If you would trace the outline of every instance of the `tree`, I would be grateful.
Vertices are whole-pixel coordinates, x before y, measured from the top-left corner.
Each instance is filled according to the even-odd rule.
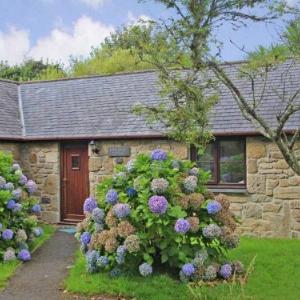
[[[276,143],[283,156],[291,168],[300,176],[300,164],[295,149],[295,144],[299,136],[299,129],[290,138],[285,131],[285,126],[290,118],[300,111],[299,102],[299,92],[298,88],[291,94],[284,93],[284,88],[289,76],[288,68],[283,72],[285,76],[282,83],[283,89],[278,96],[281,103],[281,108],[278,112],[275,124],[270,124],[259,114],[259,106],[263,100],[265,88],[261,88],[259,96],[256,92],[257,79],[267,84],[269,74],[292,55],[294,59],[298,59],[296,52],[299,48],[299,24],[293,22],[285,34],[285,43],[268,49],[261,48],[257,53],[251,53],[249,62],[241,65],[240,74],[246,79],[253,90],[253,97],[249,99],[245,97],[244,92],[236,83],[220,62],[222,50],[222,43],[217,39],[215,34],[216,30],[225,24],[230,24],[237,30],[242,26],[246,26],[252,22],[271,22],[276,19],[285,19],[293,14],[298,13],[297,9],[288,6],[285,1],[256,0],[251,1],[229,0],[156,0],[175,12],[176,16],[157,23],[153,35],[154,44],[163,43],[166,47],[162,54],[154,50],[158,47],[144,47],[143,43],[139,43],[141,59],[152,63],[159,71],[162,95],[170,100],[167,104],[162,104],[158,107],[140,106],[134,109],[137,113],[145,115],[150,122],[159,121],[166,126],[168,134],[176,140],[192,144],[203,149],[212,136],[208,126],[208,114],[220,96],[217,90],[222,84],[231,92],[244,117],[248,120],[268,139]],[[159,39],[163,30],[163,40]],[[167,55],[171,48],[172,56]],[[177,70],[170,68],[170,66],[176,66]]]
[[[18,81],[27,81],[41,79],[48,79],[46,74],[51,70],[57,72],[55,73],[60,74],[66,76],[61,66],[57,64],[44,63],[42,60],[36,60],[30,59],[25,61],[21,64],[12,66],[8,65],[6,62],[0,62],[0,78]],[[54,76],[53,76],[49,79],[54,79]]]

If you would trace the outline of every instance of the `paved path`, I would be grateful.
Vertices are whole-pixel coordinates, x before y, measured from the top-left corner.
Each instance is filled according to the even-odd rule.
[[[62,283],[68,272],[68,267],[73,263],[73,255],[77,246],[77,242],[71,233],[57,231],[45,244],[34,253],[33,258],[30,262],[26,263],[19,267],[16,273],[10,281],[8,286],[4,291],[0,292],[0,300],[56,300],[65,299],[65,298],[62,292]]]

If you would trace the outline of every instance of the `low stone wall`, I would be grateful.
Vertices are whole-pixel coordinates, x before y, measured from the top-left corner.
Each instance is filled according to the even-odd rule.
[[[231,207],[237,216],[241,218],[240,232],[247,235],[281,237],[300,237],[300,176],[296,176],[294,172],[289,168],[276,145],[261,138],[256,137],[252,138],[247,138],[247,193],[239,195],[231,195],[229,196],[232,203]],[[298,148],[300,152],[300,144]]]
[[[112,174],[114,169],[115,165],[119,163],[126,163],[129,159],[133,158],[138,154],[142,152],[150,151],[159,148],[163,149],[166,151],[172,151],[176,157],[182,159],[186,159],[189,157],[189,153],[188,148],[184,145],[180,144],[176,142],[164,139],[151,140],[147,139],[141,139],[137,140],[130,140],[108,141],[96,141],[96,147],[100,150],[98,154],[93,154],[89,148],[89,174],[91,195],[95,195],[95,190],[96,184],[100,182],[104,177]],[[121,147],[123,146],[130,147],[130,157],[121,157],[115,158],[109,157],[109,147]]]
[[[35,195],[40,198],[43,210],[42,213],[42,219],[48,222],[55,223],[60,221],[60,161],[59,144],[54,142],[43,142],[39,143],[30,143],[22,144],[20,149],[21,157],[21,164],[26,175],[37,183],[38,189]]]

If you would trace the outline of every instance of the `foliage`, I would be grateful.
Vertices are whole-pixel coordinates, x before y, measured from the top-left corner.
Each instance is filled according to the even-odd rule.
[[[164,151],[158,149],[153,151],[151,155],[141,153],[134,161],[129,161],[127,165],[118,167],[118,172],[111,178],[105,179],[98,187],[98,208],[94,198],[89,198],[85,201],[84,208],[86,219],[78,225],[78,231],[76,235],[82,244],[81,249],[86,253],[87,265],[87,270],[91,273],[103,270],[116,270],[116,268],[126,271],[138,269],[144,277],[161,268],[165,268],[175,272],[181,268],[180,275],[182,280],[188,281],[192,278],[196,280],[205,276],[206,267],[212,266],[217,274],[221,266],[226,260],[226,250],[238,245],[238,237],[233,233],[236,226],[235,220],[229,209],[229,202],[222,196],[215,197],[203,187],[209,178],[208,173],[195,167],[190,161],[175,161],[171,154],[167,155]],[[230,267],[229,278],[235,271]],[[216,276],[210,279],[215,280]]]
[[[0,290],[5,287],[8,281],[13,275],[20,264],[22,262],[14,260],[16,261],[4,262],[0,262]],[[43,224],[41,227],[43,230],[44,234],[41,236],[35,239],[30,243],[29,244],[29,249],[30,249],[32,253],[38,248],[47,240],[52,236],[55,231],[54,227],[50,225]]]
[[[0,78],[18,81],[27,81],[41,79],[55,79],[59,78],[64,77],[65,74],[60,65],[56,64],[45,63],[41,60],[37,60],[29,59],[30,60],[25,60],[22,64],[18,65],[11,66],[4,62],[0,62]]]
[[[106,273],[91,274],[86,274],[86,265],[85,258],[82,254],[78,252],[74,266],[65,282],[66,289],[70,292],[88,295],[93,295],[106,294],[146,300],[151,300],[155,299],[162,300],[188,299],[195,300],[231,300],[235,299],[244,300],[281,300],[286,299],[297,300],[299,297],[299,292],[298,283],[300,279],[300,267],[299,269],[300,255],[299,251],[300,241],[297,239],[276,239],[250,238],[242,237],[240,246],[228,253],[230,260],[243,260],[246,266],[250,266],[252,259],[256,256],[253,272],[248,279],[246,284],[242,286],[237,282],[231,281],[216,285],[203,284],[196,287],[193,283],[191,290],[185,285],[165,274],[154,274],[152,277],[142,278],[133,274],[116,278],[112,278]],[[293,257],[293,263],[291,263],[291,257]]]
[[[13,164],[12,156],[0,152],[0,260],[8,261],[15,260],[17,257],[21,260],[26,260],[30,259],[30,253],[28,250],[28,244],[35,239],[35,237],[42,235],[42,230],[37,225],[37,217],[33,214],[39,214],[40,210],[40,207],[36,200],[32,196],[36,189],[36,185],[32,180],[28,180],[26,176],[22,174],[22,170],[18,164]]]

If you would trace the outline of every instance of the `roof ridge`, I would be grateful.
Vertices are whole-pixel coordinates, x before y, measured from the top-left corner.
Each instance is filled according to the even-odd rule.
[[[17,80],[12,80],[8,79],[0,78],[0,82],[13,83],[19,85],[20,85],[20,82],[16,81]]]

